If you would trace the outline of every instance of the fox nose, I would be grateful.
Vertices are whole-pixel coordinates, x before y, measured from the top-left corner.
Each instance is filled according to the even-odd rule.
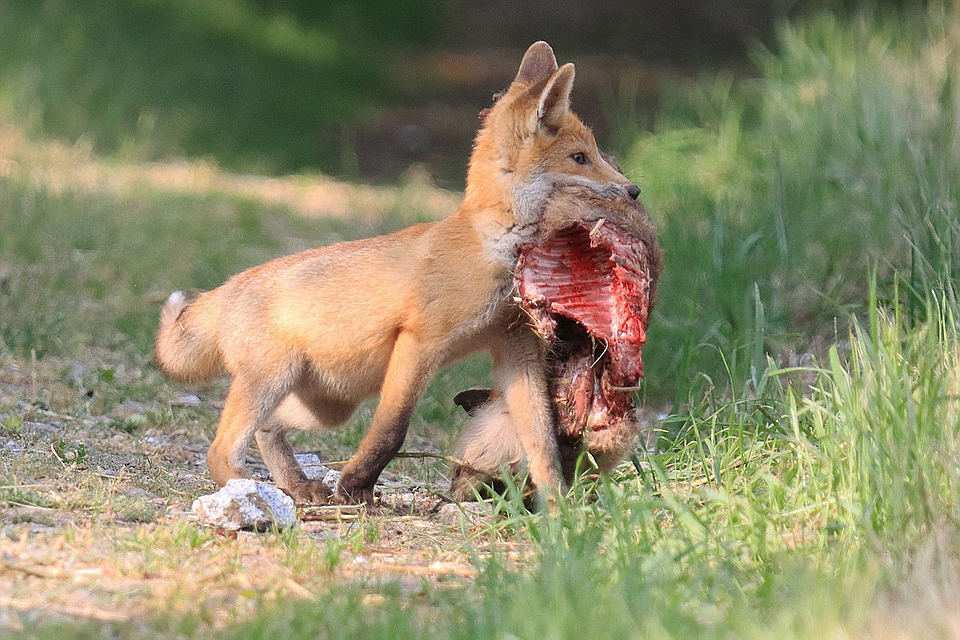
[[[632,199],[637,199],[641,192],[640,188],[634,184],[630,184],[627,188],[627,192]]]

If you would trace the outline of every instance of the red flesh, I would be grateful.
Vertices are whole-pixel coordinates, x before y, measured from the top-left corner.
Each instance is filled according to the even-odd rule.
[[[558,316],[574,321],[581,328],[563,339],[569,344],[565,355],[554,358],[552,364],[556,378],[555,389],[561,431],[573,437],[581,437],[585,429],[600,430],[624,419],[632,408],[631,391],[643,376],[642,347],[645,342],[651,281],[644,257],[645,245],[613,224],[601,222],[594,226],[574,225],[523,251],[515,271],[521,306],[529,315],[537,332],[551,343],[556,343]]]

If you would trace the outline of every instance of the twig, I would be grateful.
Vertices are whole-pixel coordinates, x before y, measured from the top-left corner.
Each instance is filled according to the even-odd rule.
[[[453,566],[445,565],[441,563],[437,566],[405,565],[398,565],[377,561],[369,561],[360,566],[366,569],[377,571],[389,571],[407,573],[419,575],[436,575],[434,576],[454,575],[460,577],[475,577],[479,574],[476,569],[471,567]]]
[[[475,467],[463,460],[450,456],[428,452],[420,452],[416,451],[408,452],[401,451],[394,455],[394,459],[419,459],[432,458],[442,460],[454,465],[456,465],[478,474],[487,474],[488,472]],[[333,461],[321,462],[320,465],[332,468],[341,467],[347,464],[350,460],[342,460],[338,461]],[[307,466],[318,466],[316,465],[304,465]]]
[[[363,505],[322,505],[320,506],[299,507],[297,511],[298,518],[302,521],[327,521],[350,522],[362,519],[367,511]]]
[[[58,460],[64,468],[68,467],[65,461],[56,450],[55,444],[51,442],[51,450],[54,455]]]
[[[296,582],[293,578],[288,576],[284,581],[285,586],[295,595],[303,599],[310,600],[315,600],[317,596],[312,592],[303,586]]]
[[[15,507],[20,507],[24,508],[35,509],[45,511],[59,511],[59,509],[47,507],[31,504],[18,502],[14,500],[7,499],[3,499],[3,503],[4,502]]]
[[[41,610],[75,618],[89,618],[109,622],[124,622],[131,621],[131,616],[94,607],[75,607],[67,605],[58,605],[40,601],[28,601],[10,597],[0,596],[0,607],[7,607],[23,611]]]
[[[55,578],[59,577],[59,573],[54,571],[37,569],[19,564],[11,561],[3,557],[0,557],[0,569],[7,569],[35,577],[46,579]]]
[[[420,452],[415,451],[411,452],[399,452],[394,456],[395,458],[418,459],[432,458],[442,460],[452,464],[468,468],[471,470],[480,472],[480,470],[474,468],[466,462],[460,459],[450,456],[428,452]]]

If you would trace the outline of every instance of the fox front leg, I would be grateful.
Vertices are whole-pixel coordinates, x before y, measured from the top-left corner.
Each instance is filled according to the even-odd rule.
[[[402,332],[396,340],[381,391],[379,403],[368,431],[362,440],[357,451],[343,469],[334,500],[341,503],[372,503],[374,486],[380,474],[400,449],[405,438],[414,408],[436,368],[432,361],[424,357],[424,350],[415,336],[408,332]]]

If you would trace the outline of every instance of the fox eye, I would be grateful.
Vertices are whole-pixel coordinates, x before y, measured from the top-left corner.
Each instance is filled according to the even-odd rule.
[[[584,165],[588,162],[587,158],[585,154],[581,152],[573,153],[571,157],[577,164]]]

